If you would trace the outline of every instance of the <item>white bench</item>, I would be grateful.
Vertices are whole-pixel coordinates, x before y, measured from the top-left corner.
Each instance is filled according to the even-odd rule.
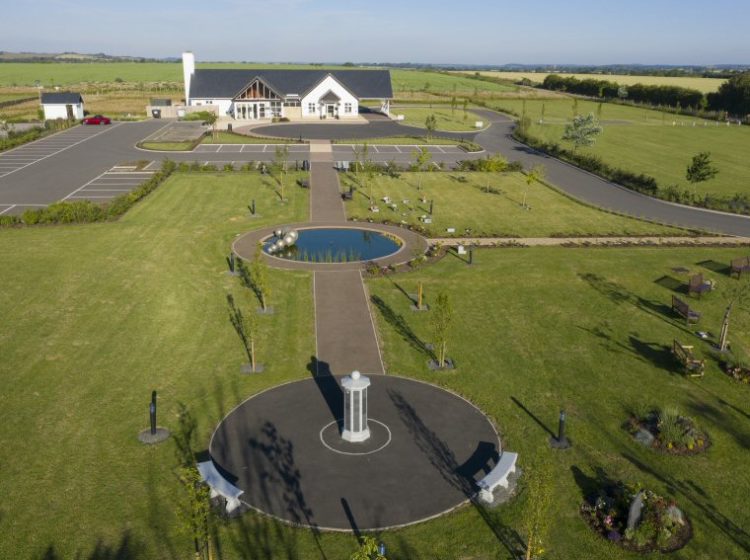
[[[479,496],[485,503],[492,503],[494,499],[493,494],[494,489],[498,486],[502,486],[508,489],[508,476],[516,471],[515,465],[519,454],[505,451],[503,452],[497,465],[481,480],[477,484],[480,489]]]
[[[216,468],[212,460],[198,463],[197,467],[203,479],[211,489],[211,499],[221,495],[227,500],[226,507],[226,512],[230,514],[242,505],[239,498],[244,492],[244,491],[236,487],[226,480]]]

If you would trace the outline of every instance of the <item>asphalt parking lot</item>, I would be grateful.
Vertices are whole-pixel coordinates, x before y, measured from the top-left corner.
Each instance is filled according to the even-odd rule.
[[[151,177],[156,170],[143,170],[134,165],[121,165],[116,166],[94,178],[66,196],[62,200],[89,200],[93,202],[106,202],[135,188]]]
[[[38,141],[23,145],[17,148],[0,153],[0,177],[11,174],[71,148],[107,132],[119,125],[114,124],[106,127],[86,126],[80,126],[48,136]]]

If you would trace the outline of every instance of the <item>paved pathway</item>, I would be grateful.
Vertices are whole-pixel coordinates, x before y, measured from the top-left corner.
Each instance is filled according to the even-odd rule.
[[[489,247],[510,244],[522,246],[558,246],[571,244],[604,246],[621,244],[626,245],[642,244],[655,245],[688,245],[692,246],[701,245],[713,246],[718,245],[736,246],[741,245],[750,245],[750,237],[712,237],[706,236],[658,237],[648,236],[634,237],[570,237],[548,238],[434,238],[427,240],[432,244],[440,244],[446,246],[468,245]]]
[[[316,330],[318,370],[315,375],[333,374],[338,375],[347,374],[355,370],[372,374],[384,372],[373,321],[371,317],[366,288],[359,270],[314,271],[314,293],[316,316]],[[313,141],[310,146],[311,160],[311,221],[346,224],[346,217],[337,174],[333,166],[331,144],[327,141]]]

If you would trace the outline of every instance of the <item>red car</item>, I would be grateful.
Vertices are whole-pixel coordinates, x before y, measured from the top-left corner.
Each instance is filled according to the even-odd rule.
[[[83,124],[92,125],[107,125],[111,124],[111,119],[107,117],[100,115],[93,115],[95,116],[90,116],[83,119]]]

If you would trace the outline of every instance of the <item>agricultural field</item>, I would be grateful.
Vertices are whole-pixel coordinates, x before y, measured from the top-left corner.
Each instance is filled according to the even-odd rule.
[[[581,80],[587,79],[604,80],[616,82],[622,85],[633,85],[638,83],[646,85],[662,85],[675,86],[698,90],[704,93],[716,92],[726,80],[722,78],[685,77],[651,76],[643,76],[608,74],[587,74],[559,73],[564,77],[575,77]],[[552,73],[487,71],[483,71],[479,74],[489,77],[508,80],[513,82],[525,79],[540,83]],[[459,74],[468,74],[465,72],[455,72]]]
[[[677,115],[656,110],[567,98],[556,100],[502,100],[491,105],[498,110],[509,109],[520,115],[525,111],[532,121],[531,134],[549,141],[555,141],[572,149],[572,145],[561,140],[565,124],[573,119],[574,110],[581,114],[593,113],[599,116],[604,130],[592,147],[578,149],[582,152],[595,154],[608,164],[638,173],[644,173],[657,179],[661,187],[676,184],[683,190],[689,185],[685,177],[686,169],[694,155],[707,150],[719,171],[715,178],[695,187],[696,192],[732,197],[735,193],[750,194],[750,169],[747,164],[746,147],[750,145],[750,127],[725,124],[703,119]]]
[[[345,203],[349,219],[383,221],[406,224],[423,229],[429,237],[479,236],[484,237],[550,237],[628,235],[687,235],[686,230],[652,224],[634,219],[606,213],[583,205],[538,182],[528,185],[525,176],[519,173],[406,172],[396,178],[380,175],[370,181],[363,175],[348,174],[342,178],[342,186],[346,191],[350,185],[358,190],[352,200]],[[421,219],[429,214],[431,200],[433,204],[432,224],[424,224]],[[381,210],[376,213],[369,212],[370,195]],[[386,196],[398,206],[393,210],[382,201]],[[448,228],[455,228],[455,234],[446,233]]]

